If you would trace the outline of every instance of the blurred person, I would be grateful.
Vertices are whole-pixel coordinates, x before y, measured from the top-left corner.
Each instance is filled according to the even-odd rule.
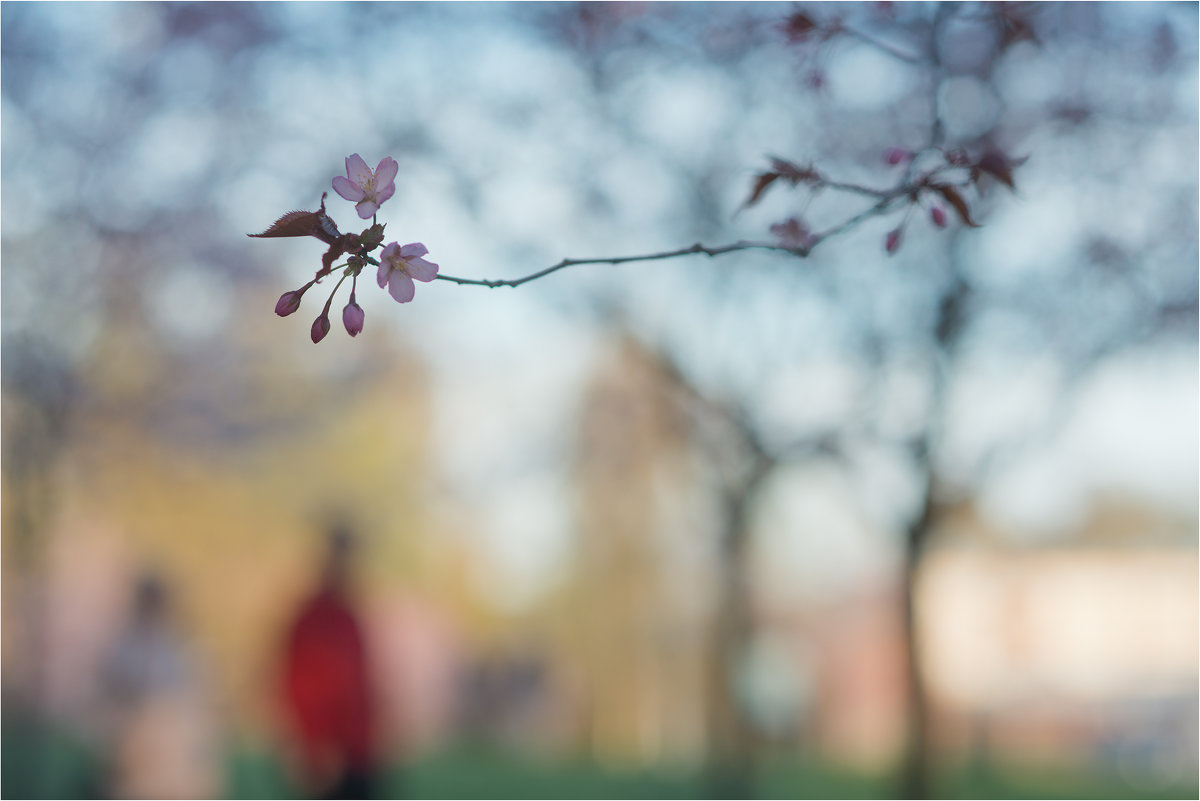
[[[303,781],[308,792],[315,797],[338,798],[369,798],[376,778],[376,722],[363,626],[350,594],[354,537],[345,526],[335,526],[329,534],[318,588],[301,605],[287,631],[284,647],[283,693],[290,731],[296,742]]]
[[[199,668],[174,620],[169,589],[159,574],[146,572],[135,583],[127,619],[103,660],[100,678],[109,751],[106,755],[105,789],[113,798],[213,798],[222,789],[214,710]]]

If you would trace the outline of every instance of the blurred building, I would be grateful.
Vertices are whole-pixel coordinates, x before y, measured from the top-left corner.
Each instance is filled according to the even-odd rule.
[[[1149,509],[1113,502],[1097,505],[1089,522],[1051,547],[1007,547],[970,505],[962,508],[946,523],[944,545],[930,553],[921,577],[922,653],[942,716],[940,728],[944,748],[968,757],[984,752],[1017,757],[1108,765],[1135,776],[1158,773],[1179,779],[1196,771],[1200,612],[1194,521],[1168,517]]]
[[[1027,759],[1108,764],[1133,775],[1175,774],[1196,762],[1196,682],[1200,674],[1195,522],[1135,504],[1099,501],[1091,518],[1045,547],[1017,546],[1018,537],[993,527],[969,501],[948,512],[919,578],[921,657],[931,685],[935,739],[946,759]],[[623,342],[599,369],[584,405],[577,473],[580,533],[566,638],[573,646],[555,666],[579,673],[584,739],[593,754],[646,761],[703,758],[708,737],[706,671],[715,588],[712,539],[702,522],[704,502],[695,495],[705,476],[689,455],[688,434],[668,377],[633,343]],[[799,603],[755,591],[755,635],[737,691],[763,747],[814,755],[867,770],[886,770],[901,755],[905,733],[904,648],[898,586],[878,581],[856,584],[827,599]]]

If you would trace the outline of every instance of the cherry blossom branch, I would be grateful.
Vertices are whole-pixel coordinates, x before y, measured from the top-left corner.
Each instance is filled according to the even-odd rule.
[[[731,244],[718,246],[706,246],[700,243],[675,250],[642,255],[577,259],[565,258],[552,266],[517,279],[503,279],[495,280],[462,278],[439,273],[435,278],[463,285],[474,285],[492,288],[503,287],[516,287],[568,267],[591,264],[604,264],[615,265],[633,262],[663,260],[698,254],[714,257],[732,252],[755,249],[786,252],[801,257],[807,257],[812,247],[795,247],[776,243],[740,241]]]
[[[569,267],[592,264],[616,265],[634,262],[657,261],[701,254],[713,257],[745,250],[766,250],[786,253],[803,258],[808,257],[816,246],[826,239],[842,234],[872,217],[887,213],[898,202],[910,197],[928,184],[918,181],[906,181],[891,189],[884,190],[830,180],[822,177],[813,182],[815,188],[829,188],[870,196],[878,200],[859,213],[821,232],[811,234],[801,243],[740,241],[725,245],[709,246],[699,243],[674,250],[628,256],[584,258],[565,258],[545,269],[514,279],[470,279],[439,273],[435,278],[461,285],[483,286],[488,288],[509,287],[514,288]]]

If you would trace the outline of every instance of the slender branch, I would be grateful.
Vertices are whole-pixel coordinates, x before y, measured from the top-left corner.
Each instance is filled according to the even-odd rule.
[[[852,229],[871,217],[887,213],[897,202],[913,196],[927,186],[929,180],[941,171],[939,167],[918,180],[908,178],[890,190],[880,190],[821,179],[819,185],[861,194],[876,198],[875,202],[862,211],[824,231],[814,234],[801,245],[769,242],[740,241],[725,245],[709,246],[698,243],[679,249],[654,253],[628,256],[587,258],[565,258],[547,268],[516,279],[472,279],[440,274],[435,278],[461,285],[485,286],[489,288],[516,287],[569,267],[592,264],[616,265],[633,262],[656,261],[701,254],[713,257],[733,252],[755,249],[782,252],[803,258],[808,257],[818,244],[827,239]],[[951,185],[964,185],[950,181]]]
[[[813,247],[820,242],[849,230],[869,218],[885,212],[891,204],[895,202],[899,196],[889,196],[881,199],[876,203],[859,213],[816,235],[813,242]]]
[[[860,30],[843,24],[842,30],[846,33],[859,39],[887,54],[899,60],[912,64],[920,64],[924,62],[920,55],[902,50]]]
[[[706,246],[700,243],[676,250],[642,255],[579,259],[565,258],[550,267],[520,278],[494,280],[461,278],[440,273],[436,278],[462,285],[474,285],[492,288],[503,287],[515,287],[568,267],[590,264],[607,264],[614,265],[632,262],[662,260],[698,254],[702,254],[713,257],[732,252],[755,249],[785,252],[801,257],[807,257],[812,247],[805,248],[766,242],[739,241],[734,243],[718,246]]]
[[[811,184],[812,188],[815,190],[826,188],[831,188],[851,193],[855,193],[878,198],[886,198],[894,195],[895,190],[889,190],[877,189],[856,184],[842,182],[830,180],[823,177]]]

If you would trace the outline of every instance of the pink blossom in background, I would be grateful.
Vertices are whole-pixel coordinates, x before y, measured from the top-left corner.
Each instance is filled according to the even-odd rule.
[[[373,172],[359,154],[354,154],[346,158],[346,177],[338,176],[333,179],[332,187],[343,198],[356,203],[356,209],[361,219],[369,219],[377,212],[381,204],[391,197],[395,191],[395,177],[398,171],[398,163],[390,157],[383,158]]]
[[[422,243],[414,243],[403,245],[393,242],[386,246],[381,254],[377,278],[380,288],[386,287],[393,298],[402,303],[411,301],[415,294],[414,279],[424,282],[432,281],[438,275],[438,265],[421,258],[429,252]]]

